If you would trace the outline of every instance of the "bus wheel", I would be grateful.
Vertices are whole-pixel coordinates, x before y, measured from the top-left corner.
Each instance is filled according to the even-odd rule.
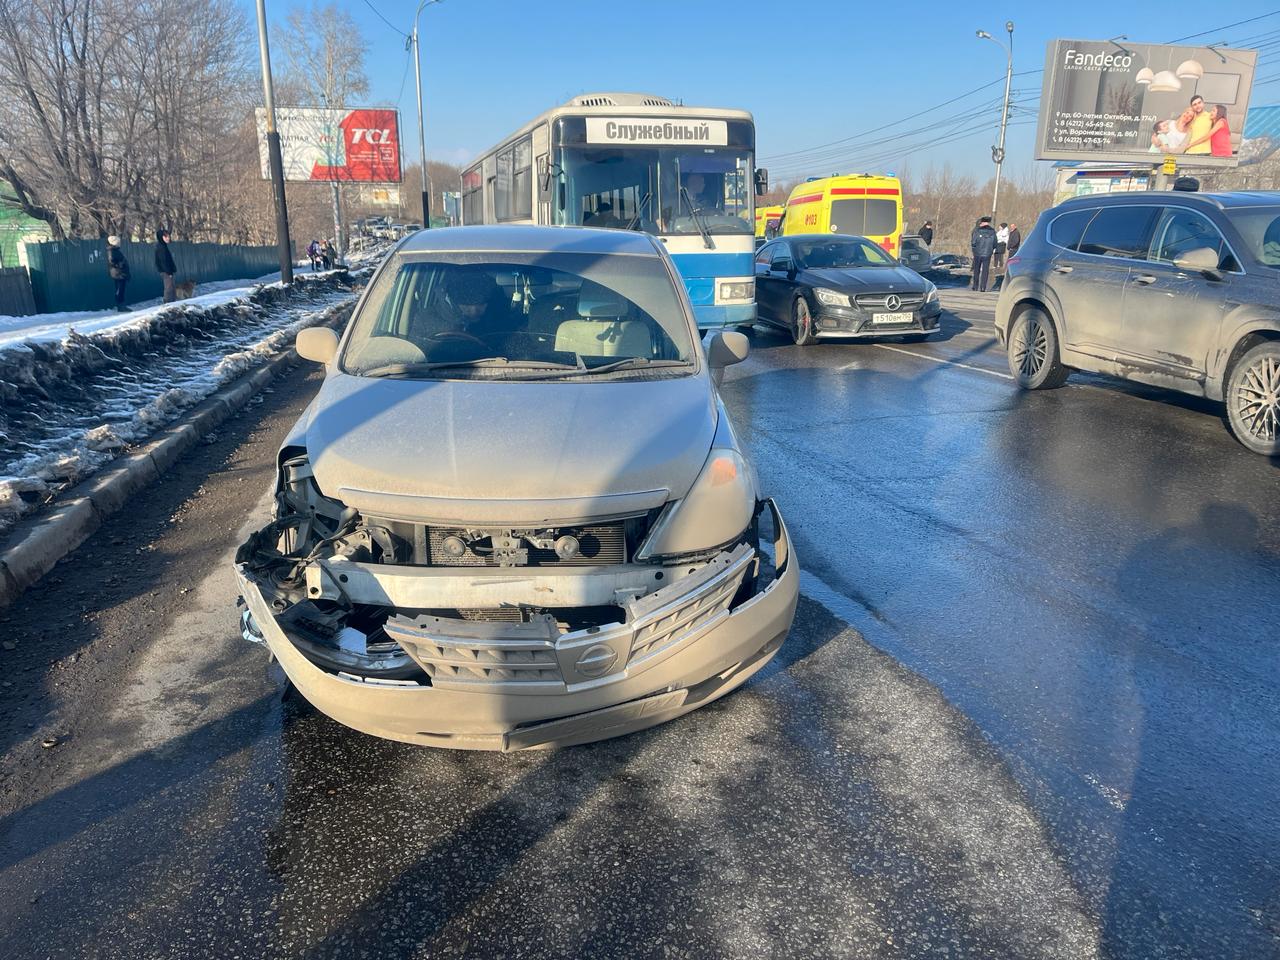
[[[817,340],[813,330],[813,323],[808,303],[803,295],[796,298],[793,308],[792,326],[791,330],[794,343],[799,346],[805,346],[813,343]]]

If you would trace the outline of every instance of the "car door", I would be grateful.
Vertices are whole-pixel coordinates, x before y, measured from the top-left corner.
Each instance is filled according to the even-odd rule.
[[[1239,269],[1221,231],[1204,215],[1187,207],[1168,206],[1159,214],[1146,262],[1134,264],[1124,296],[1124,324],[1122,357],[1135,363],[1134,379],[1159,380],[1160,373],[1191,382],[1204,382],[1209,353],[1217,340],[1225,304],[1230,271]],[[1177,265],[1189,252],[1209,248],[1218,259],[1217,280],[1202,271]]]
[[[767,243],[757,251],[754,262],[756,299],[758,318],[766,322],[776,323],[774,302],[775,302],[776,286],[770,270],[771,261],[781,244],[775,241]]]
[[[1145,260],[1159,207],[1154,205],[1118,204],[1100,206],[1085,228],[1077,249],[1056,258],[1050,270],[1053,285],[1063,313],[1063,340],[1070,349],[1110,361],[1114,360],[1123,340],[1123,300],[1132,265],[1135,260]]]

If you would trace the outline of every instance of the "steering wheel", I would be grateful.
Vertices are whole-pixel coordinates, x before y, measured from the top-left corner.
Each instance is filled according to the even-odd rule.
[[[429,341],[437,343],[448,342],[463,342],[475,344],[488,349],[489,345],[485,341],[474,335],[460,330],[448,330],[435,333],[428,337]]]

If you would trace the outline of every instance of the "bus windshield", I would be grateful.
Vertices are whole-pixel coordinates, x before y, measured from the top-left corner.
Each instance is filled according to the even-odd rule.
[[[559,213],[561,224],[638,229],[655,234],[675,235],[707,233],[715,235],[753,235],[752,152],[736,147],[613,147],[567,146],[562,148],[560,162],[564,187],[564,207]]]

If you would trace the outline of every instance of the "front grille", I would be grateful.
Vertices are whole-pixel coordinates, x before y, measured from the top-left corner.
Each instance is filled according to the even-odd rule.
[[[866,294],[855,296],[855,302],[858,307],[866,309],[889,310],[886,301],[889,294]],[[900,306],[892,312],[909,311],[919,308],[924,302],[924,294],[899,294]]]
[[[625,521],[554,530],[555,536],[571,535],[579,539],[580,551],[577,556],[567,560],[562,559],[552,550],[540,548],[524,543],[528,551],[528,566],[545,567],[574,567],[617,564],[625,563],[627,558]],[[442,527],[429,527],[427,533],[429,561],[434,566],[467,567],[491,567],[500,565],[494,555],[488,552],[488,537],[472,538],[464,531]],[[469,542],[464,553],[459,557],[447,556],[443,548],[445,538],[456,535]]]

